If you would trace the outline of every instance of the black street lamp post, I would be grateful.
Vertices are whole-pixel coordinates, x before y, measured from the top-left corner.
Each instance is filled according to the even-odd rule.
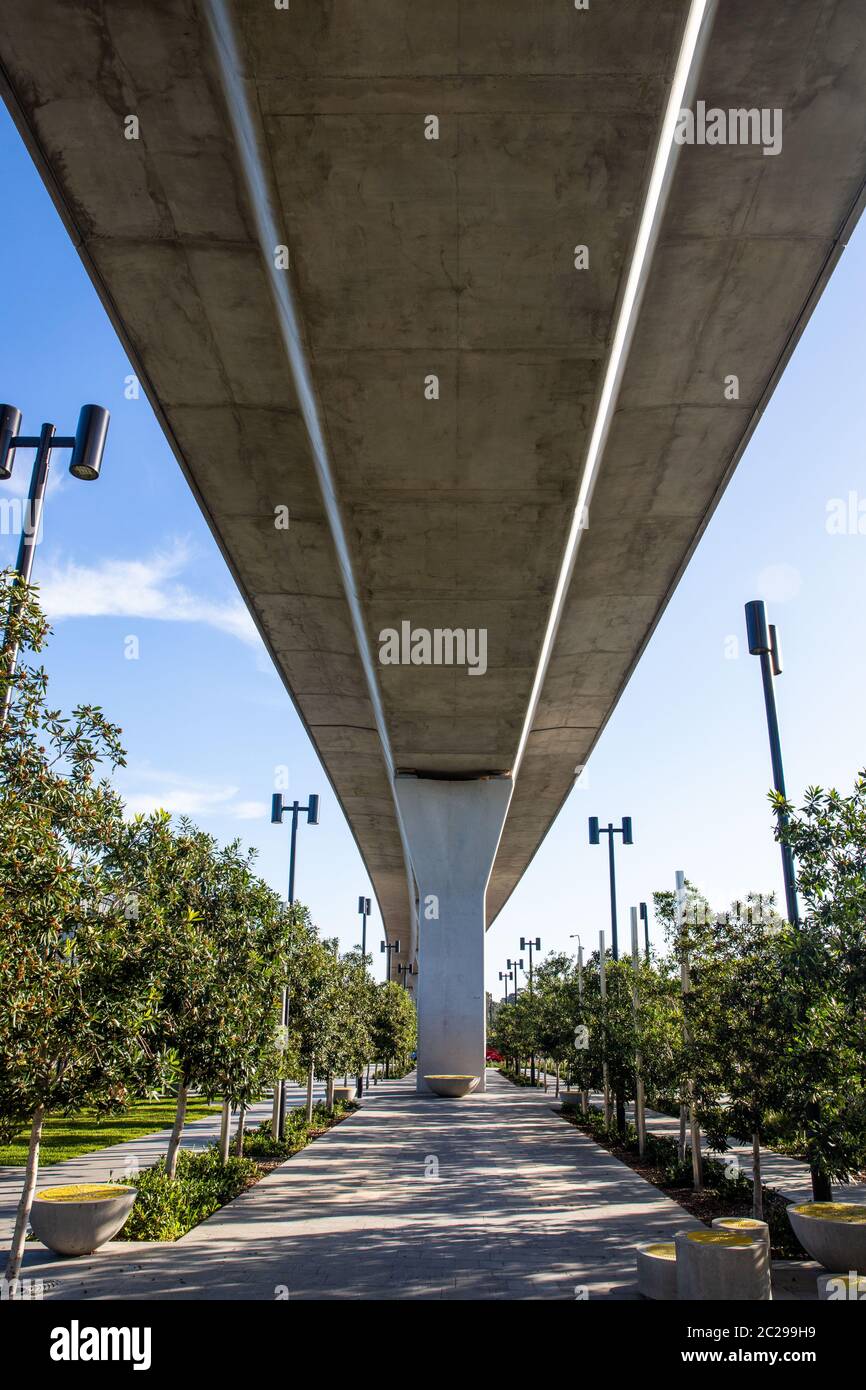
[[[371,900],[363,896],[359,896],[358,901],[358,912],[362,918],[362,939],[361,943],[362,955],[364,959],[366,969],[366,941],[367,919],[371,914]]]
[[[507,967],[509,971],[513,971],[514,989],[514,1001],[516,1004],[518,997],[518,969],[524,970],[524,963],[522,959],[513,961],[509,958],[507,961]]]
[[[272,795],[271,823],[281,825],[284,815],[290,812],[292,818],[291,829],[288,892],[288,900],[290,907],[295,901],[294,888],[295,880],[296,843],[298,820],[301,813],[306,815],[308,824],[316,826],[319,822],[319,795],[310,795],[307,806],[303,807],[298,801],[288,804],[284,803],[282,794],[278,792]],[[279,1094],[274,1116],[277,1135],[282,1140],[285,1136],[285,1124],[287,1104],[287,1082],[282,1078],[279,1087]],[[282,994],[281,1022],[284,1037],[287,1031],[289,1020],[289,993],[287,987]]]
[[[540,951],[541,947],[540,937],[529,939],[521,937],[520,942],[520,950],[528,949],[529,957],[529,971],[528,975],[530,998],[533,994],[533,950]],[[533,1051],[530,1056],[530,1082],[534,1087],[536,1078],[535,1069],[535,1055]]]
[[[645,956],[646,963],[649,964],[650,960],[649,928],[648,921],[648,908],[646,902],[640,902],[639,907],[639,915],[644,927],[644,934]]]
[[[366,975],[366,943],[367,919],[371,914],[371,899],[359,895],[358,902],[358,911],[362,919],[362,937],[361,944],[363,968]],[[363,1094],[363,1072],[359,1072],[356,1079],[357,1095],[359,1099]]]
[[[764,601],[757,600],[745,604],[748,644],[750,653],[760,657],[774,786],[780,796],[786,796],[779,727],[775,698],[774,677],[782,673],[781,653],[775,626],[767,624]],[[793,853],[789,845],[780,841],[788,921],[795,926],[800,918],[796,886],[796,875]],[[786,816],[779,811],[777,818],[779,830],[783,831],[786,825]]]
[[[70,473],[81,480],[92,481],[99,477],[109,422],[109,411],[92,403],[81,407],[75,436],[58,436],[54,424],[43,423],[39,435],[29,436],[21,434],[21,412],[14,406],[3,404],[0,408],[0,481],[11,477],[17,448],[32,448],[36,451],[22,527],[16,567],[18,582],[15,588],[28,585],[31,580],[35,548],[38,543],[44,502],[53,450],[60,448],[71,449]],[[2,652],[5,669],[6,686],[0,712],[0,729],[5,725],[11,702],[13,680],[17,663],[18,645],[10,638],[10,627],[20,601],[14,590]]]
[[[391,951],[399,955],[400,949],[400,943],[398,939],[392,943],[383,940],[380,944],[380,953],[387,953],[386,978],[390,983],[391,977]]]
[[[612,959],[619,960],[616,894],[614,843],[614,835],[622,834],[624,845],[633,845],[631,817],[624,817],[619,828],[610,823],[605,827],[600,827],[599,818],[592,816],[589,820],[589,844],[594,845],[600,844],[600,837],[603,833],[609,837],[609,861],[612,935]]]
[[[623,845],[632,845],[633,841],[631,817],[623,817],[621,827],[615,827],[612,822],[605,827],[600,827],[599,818],[592,816],[589,820],[589,841],[591,845],[599,844],[601,834],[607,834],[609,842],[609,862],[612,936],[612,957],[615,962],[619,960],[616,893],[614,843],[614,835],[622,834]],[[625,1098],[620,1086],[615,1093],[616,1121],[619,1134],[626,1135]]]
[[[386,973],[386,978],[389,983],[391,982],[391,953],[399,954],[400,950],[400,942],[398,938],[392,944],[383,939],[380,943],[380,953],[386,953],[386,960],[387,964]],[[388,1079],[390,1066],[390,1058],[385,1058],[385,1078]]]

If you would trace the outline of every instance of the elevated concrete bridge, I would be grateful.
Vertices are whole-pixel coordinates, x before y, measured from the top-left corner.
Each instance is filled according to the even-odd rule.
[[[252,0],[4,0],[0,31],[4,95],[327,771],[369,870],[398,965],[418,960],[422,1072],[483,1070],[483,928],[506,903],[593,749],[700,537],[861,210],[865,172],[866,13],[861,0],[622,0],[581,9],[563,0],[292,0],[288,7]],[[711,125],[678,123],[700,101],[723,118]],[[424,660],[439,630],[441,663]],[[776,112],[781,148],[767,144]]]

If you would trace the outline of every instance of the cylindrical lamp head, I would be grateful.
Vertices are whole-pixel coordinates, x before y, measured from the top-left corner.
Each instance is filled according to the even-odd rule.
[[[631,817],[623,817],[622,825],[623,845],[633,845],[632,822]]]
[[[316,826],[319,822],[319,795],[310,795],[307,810],[308,824]]]
[[[748,602],[745,607],[748,646],[750,654],[756,655],[770,652],[771,648],[770,639],[767,624],[765,606],[762,600]]]
[[[589,844],[596,845],[600,843],[599,821],[599,817],[591,817],[589,820]]]
[[[535,941],[535,947],[536,951],[540,951],[541,947],[541,940],[538,936]]]
[[[271,824],[281,824],[282,820],[283,806],[283,800],[282,795],[280,792],[272,794]]]
[[[81,408],[70,465],[70,473],[80,479],[90,481],[97,479],[100,472],[110,416],[107,409],[89,403]]]
[[[14,462],[15,451],[13,441],[20,433],[21,427],[21,412],[14,406],[3,404],[0,407],[0,479],[8,479],[11,475]]]

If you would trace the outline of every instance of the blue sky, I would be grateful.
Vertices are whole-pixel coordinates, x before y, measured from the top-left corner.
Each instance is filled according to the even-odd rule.
[[[575,947],[573,932],[591,947],[609,923],[606,850],[588,846],[587,818],[633,816],[635,845],[617,851],[621,934],[628,934],[628,906],[671,884],[679,867],[720,907],[751,890],[781,892],[780,862],[766,801],[770,772],[758,663],[745,650],[743,604],[762,596],[780,630],[786,667],[777,689],[789,793],[797,800],[810,782],[847,789],[866,760],[862,730],[866,647],[862,609],[866,558],[865,381],[866,229],[854,236],[657,632],[584,774],[512,900],[488,934],[488,988],[499,992],[497,974],[523,934],[541,935],[544,949]],[[285,892],[288,834],[270,825],[268,813],[276,766],[288,766],[292,796],[322,796],[321,824],[300,830],[297,890],[323,931],[349,946],[357,941],[356,897],[373,893],[341,812],[279,680],[253,632],[226,568],[145,400],[124,398],[130,366],[5,110],[0,117],[0,166],[8,196],[0,229],[7,327],[0,341],[0,398],[21,408],[28,433],[48,419],[71,434],[82,402],[107,405],[112,417],[103,475],[95,485],[75,482],[58,454],[35,571],[56,625],[46,661],[57,705],[97,700],[123,729],[130,762],[117,783],[135,809],[158,804],[189,814],[223,841],[238,836],[259,848],[261,873]],[[0,499],[26,490],[31,455],[21,454],[12,482],[0,482]],[[835,533],[827,522],[839,502],[863,525]],[[0,564],[14,563],[18,537],[0,533]],[[374,918],[369,939],[378,954],[379,924]],[[138,641],[138,659],[127,659],[131,636]]]

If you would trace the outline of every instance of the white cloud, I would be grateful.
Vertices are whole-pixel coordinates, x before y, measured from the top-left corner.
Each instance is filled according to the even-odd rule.
[[[191,560],[188,548],[177,542],[170,551],[157,553],[145,560],[106,560],[92,567],[69,562],[62,565],[47,565],[38,580],[42,605],[51,621],[78,617],[120,617],[206,624],[248,643],[258,644],[260,639],[249,613],[239,597],[217,602],[194,594],[177,580]]]
[[[143,767],[124,770],[120,789],[129,815],[148,813],[161,809],[175,815],[196,818],[219,815],[239,820],[250,820],[267,817],[268,809],[266,803],[247,800],[237,800],[239,788],[233,785],[201,782],[173,773]],[[127,785],[131,787],[130,791],[124,790]]]

